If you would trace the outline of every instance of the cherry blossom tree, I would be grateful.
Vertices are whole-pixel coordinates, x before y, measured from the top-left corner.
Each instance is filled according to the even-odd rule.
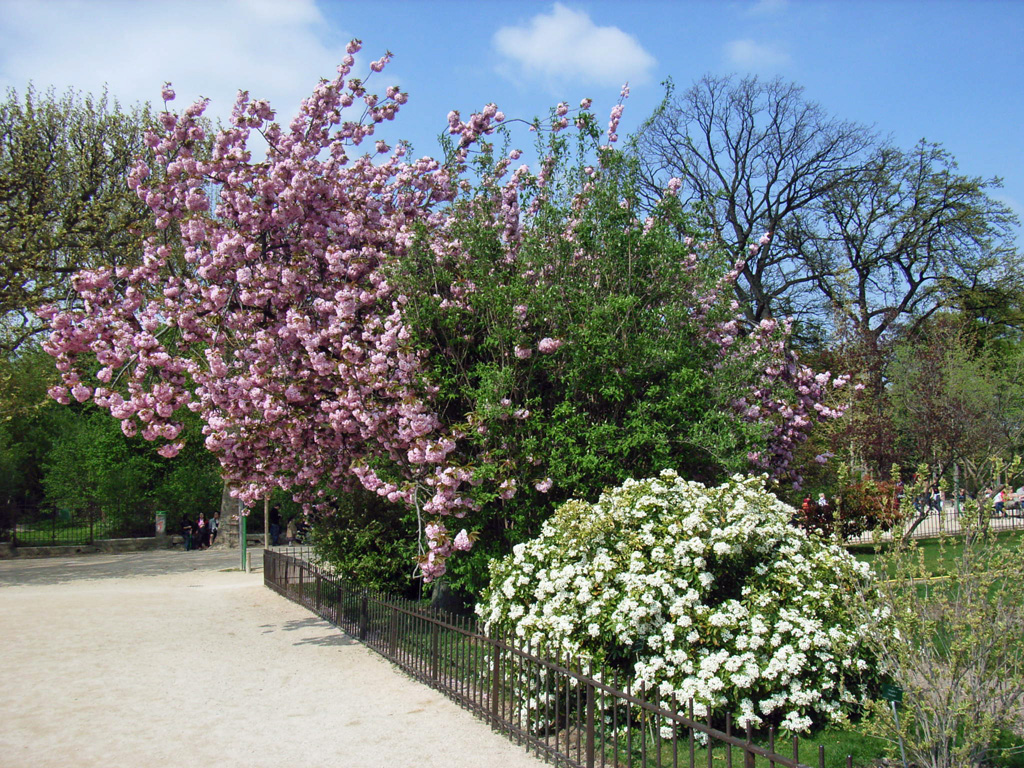
[[[400,254],[412,241],[414,224],[436,225],[436,208],[454,194],[450,174],[432,159],[405,161],[403,145],[392,149],[372,139],[376,125],[395,116],[407,95],[391,87],[383,100],[368,92],[363,81],[350,75],[359,43],[352,44],[335,80],[322,81],[287,128],[281,128],[270,105],[240,92],[229,128],[218,133],[208,157],[197,152],[205,137],[200,119],[207,102],[160,115],[163,131],[146,135],[156,162],[135,167],[129,182],[153,212],[158,230],[180,232],[186,268],[180,270],[167,237],[150,237],[139,266],[85,270],[74,278],[79,303],[69,310],[47,309],[53,332],[47,346],[64,378],[50,393],[61,402],[93,400],[122,422],[123,431],[166,443],[161,452],[168,457],[180,451],[178,410],[186,406],[202,415],[207,447],[219,457],[225,478],[248,505],[276,486],[297,490],[310,502],[324,489],[358,480],[394,500],[415,501],[415,485],[380,482],[373,467],[378,459],[401,461],[410,478],[440,470],[451,447],[429,405],[430,391],[419,386],[423,352],[410,347],[400,308],[407,298],[394,293],[379,269],[382,261]],[[428,512],[459,507],[459,497],[440,492],[423,503]],[[268,144],[266,160],[254,163],[246,143],[255,130]],[[370,143],[376,155],[350,156],[354,147]],[[370,64],[372,72],[383,70],[387,56]],[[168,85],[162,94],[168,103],[175,96]]]
[[[569,361],[587,358],[587,315],[599,300],[645,318],[637,332],[695,343],[667,345],[659,364],[666,378],[656,391],[672,396],[672,370],[682,361],[733,417],[717,422],[720,435],[746,423],[751,459],[781,478],[791,474],[792,449],[815,421],[837,415],[825,402],[831,377],[806,370],[787,349],[784,323],[741,328],[740,306],[725,298],[745,262],[723,263],[715,243],[698,244],[680,221],[672,182],[655,215],[639,220],[612,148],[623,106],[615,107],[605,132],[583,103],[577,111],[560,103],[543,129],[551,142],[536,171],[520,164],[517,149],[498,156],[489,137],[506,119],[493,103],[465,120],[451,112],[446,161],[406,159],[406,145],[389,146],[374,136],[376,126],[395,117],[408,96],[392,86],[381,99],[352,73],[360,43],[353,41],[335,79],[321,82],[285,129],[268,103],[240,92],[228,127],[208,141],[202,117],[206,101],[160,115],[162,131],[146,134],[154,162],[137,164],[128,181],[155,216],[156,233],[146,241],[140,264],[84,270],[74,278],[75,304],[43,310],[52,330],[46,346],[63,378],[50,394],[60,402],[91,400],[120,420],[124,433],[162,442],[161,454],[173,457],[181,448],[181,408],[201,416],[206,447],[219,458],[224,479],[246,506],[281,487],[311,506],[325,505],[332,490],[359,486],[415,509],[426,544],[418,565],[426,580],[443,574],[450,554],[471,548],[478,528],[525,485],[542,494],[552,488],[542,435],[559,418],[552,390],[566,387],[583,402],[600,381],[562,375]],[[583,139],[578,163],[567,162],[565,135],[572,125]],[[266,159],[254,162],[247,143],[256,131],[267,143]],[[697,428],[666,459],[676,459],[702,436]],[[391,54],[370,63],[371,78],[385,68]],[[521,436],[534,455],[509,448]],[[676,425],[694,419],[669,409]],[[642,424],[643,408],[629,417]]]

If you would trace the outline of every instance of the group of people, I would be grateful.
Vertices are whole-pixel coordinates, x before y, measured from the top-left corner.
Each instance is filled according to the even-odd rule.
[[[208,521],[204,513],[200,512],[197,520],[192,520],[187,514],[182,517],[181,526],[185,551],[207,549],[215,543],[219,532],[220,522],[220,512],[216,511]]]
[[[305,518],[297,515],[290,518],[282,533],[282,521],[279,507],[275,506],[270,510],[269,525],[269,533],[272,546],[278,546],[283,543],[289,545],[304,542],[308,527]]]
[[[1008,516],[1010,509],[1019,509],[1024,507],[1024,486],[1019,487],[1016,491],[1010,486],[1002,485],[994,489],[990,488],[986,488],[983,493],[985,498],[989,499],[993,502],[994,512],[994,516],[999,517]]]
[[[220,526],[220,512],[216,511],[208,520],[204,512],[200,512],[197,519],[192,519],[187,513],[181,517],[181,529],[185,551],[207,549],[216,542]],[[283,527],[279,507],[275,506],[270,512],[269,523],[269,531],[272,545],[301,543],[305,539],[309,526],[301,515],[293,516]]]

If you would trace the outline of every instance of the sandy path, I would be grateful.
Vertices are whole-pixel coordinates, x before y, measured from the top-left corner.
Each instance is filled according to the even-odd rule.
[[[160,552],[47,560],[0,560],[0,660],[6,673],[0,689],[0,767],[5,768],[167,766],[304,768],[308,766],[488,768],[536,768],[543,764],[434,691],[413,681],[336,629],[262,586],[262,574],[237,570],[238,552]]]

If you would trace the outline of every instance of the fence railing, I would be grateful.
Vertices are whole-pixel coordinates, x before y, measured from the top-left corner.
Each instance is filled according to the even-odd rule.
[[[965,515],[960,505],[953,501],[945,501],[939,509],[928,507],[916,510],[914,514],[899,524],[894,530],[881,532],[867,531],[844,539],[849,544],[867,543],[875,540],[884,541],[903,536],[905,531],[910,531],[905,537],[917,539],[935,538],[945,535],[955,535],[965,532]],[[987,521],[988,529],[992,531],[1007,531],[1024,529],[1024,511],[1019,504],[1009,505],[999,513],[995,512],[990,501],[984,511]]]
[[[421,681],[443,693],[534,753],[555,765],[576,768],[655,768],[702,765],[799,767],[799,741],[793,737],[789,755],[779,752],[774,727],[757,744],[750,729],[736,729],[730,716],[695,718],[692,703],[682,712],[655,693],[636,688],[616,674],[584,667],[578,660],[533,650],[515,638],[490,636],[481,631],[475,618],[442,613],[407,600],[359,588],[307,561],[281,552],[264,550],[264,584],[340,628]],[[814,761],[819,768],[825,768],[825,747],[819,747]],[[842,762],[851,767],[851,757]]]
[[[88,503],[78,508],[55,504],[0,503],[0,541],[9,541],[18,546],[59,546],[88,545],[99,539],[144,537],[155,535],[155,519],[152,502],[123,502],[104,506]]]

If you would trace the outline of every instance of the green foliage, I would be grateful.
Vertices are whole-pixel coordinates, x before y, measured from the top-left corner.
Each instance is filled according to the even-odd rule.
[[[1019,730],[1024,689],[1024,582],[1019,578],[1024,566],[1024,548],[1019,537],[999,538],[988,530],[988,512],[969,501],[965,513],[968,524],[967,534],[957,539],[959,550],[955,557],[947,556],[948,541],[940,540],[938,558],[948,564],[942,576],[932,576],[935,567],[914,543],[894,546],[874,561],[875,570],[888,576],[873,596],[861,601],[867,625],[866,640],[879,658],[884,672],[904,690],[899,726],[885,702],[875,703],[875,730],[893,740],[902,735],[913,763],[926,768],[985,765],[996,758],[1005,759],[1004,732]]]
[[[415,542],[408,537],[408,530],[415,525],[415,515],[403,505],[394,505],[374,494],[357,487],[350,491],[337,494],[331,514],[318,516],[312,524],[312,543],[318,557],[332,567],[347,580],[364,588],[408,596],[415,587],[412,568],[415,552]]]
[[[575,150],[560,133],[541,152],[547,155],[544,185],[535,177],[523,185],[519,234],[508,235],[502,169],[508,161],[487,151],[476,163],[479,185],[454,205],[460,214],[445,230],[441,242],[425,235],[389,279],[408,300],[403,313],[416,342],[437,351],[429,358],[431,384],[438,387],[437,402],[444,421],[453,425],[477,480],[491,479],[516,493],[479,493],[490,514],[471,555],[452,559],[448,576],[457,588],[476,594],[483,585],[483,558],[505,555],[512,545],[535,534],[554,506],[573,495],[591,497],[633,475],[672,467],[690,477],[714,482],[746,466],[750,446],[763,444],[765,428],[741,422],[730,403],[754,375],[754,364],[735,370],[715,371],[721,353],[702,326],[729,317],[728,296],[711,295],[706,318],[698,319],[696,309],[731,266],[717,249],[702,242],[699,227],[670,196],[649,221],[638,219],[639,199],[637,172],[627,160],[609,151],[587,166],[588,122],[584,115],[583,137]],[[544,338],[560,345],[552,354],[543,349]]]
[[[220,484],[214,460],[200,447],[201,441],[192,437],[190,450],[171,461],[158,456],[154,445],[139,438],[128,438],[123,435],[117,422],[94,408],[64,407],[53,405],[48,412],[54,441],[41,460],[43,470],[42,483],[47,501],[75,511],[96,505],[101,509],[115,509],[124,504],[148,501],[169,512],[175,521],[181,513],[197,517],[199,510],[211,514],[220,496]]]
[[[104,92],[99,98],[70,91],[59,97],[52,90],[40,93],[31,86],[22,95],[11,88],[0,106],[0,350],[14,350],[43,327],[32,312],[40,305],[65,298],[73,272],[97,263],[115,265],[137,260],[142,236],[151,227],[148,209],[127,186],[127,175],[139,156],[147,152],[142,133],[154,118],[142,107],[123,113],[116,101],[111,103]]]
[[[1010,455],[1017,449],[1024,434],[1024,390],[1021,383],[1024,361],[1019,351],[1008,349],[999,354],[991,347],[979,347],[972,336],[954,316],[936,318],[916,338],[904,341],[895,348],[886,370],[894,425],[901,435],[903,460],[912,466],[922,462],[930,464],[940,476],[954,463],[982,464],[992,455]],[[972,484],[980,487],[979,477],[971,477]]]

